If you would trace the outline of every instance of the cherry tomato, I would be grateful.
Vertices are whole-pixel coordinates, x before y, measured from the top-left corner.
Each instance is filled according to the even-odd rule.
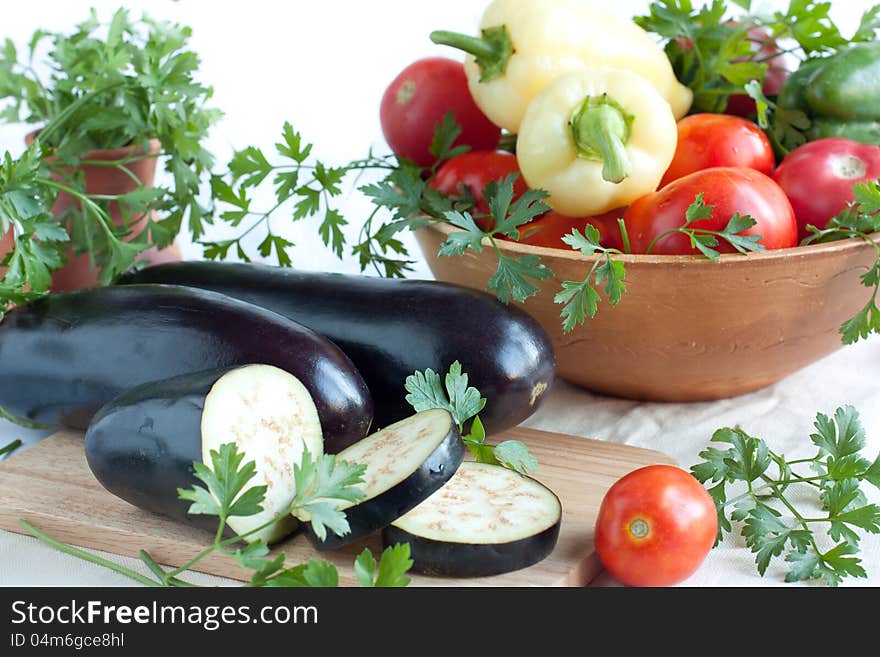
[[[492,123],[475,104],[469,90],[463,64],[448,58],[427,58],[415,62],[402,71],[387,88],[381,101],[380,112],[381,125],[386,141],[396,156],[411,160],[421,167],[431,166],[435,160],[429,151],[434,135],[435,126],[450,111],[454,112],[455,118],[462,130],[454,145],[467,145],[477,150],[495,149],[499,143],[500,129]]]
[[[754,169],[770,176],[775,166],[775,158],[772,146],[766,135],[756,124],[741,117],[718,114],[695,114],[678,121],[678,141],[674,157],[660,185],[662,187],[675,180],[694,172],[713,167],[741,167]]]
[[[844,138],[826,138],[807,143],[791,151],[782,161],[773,176],[776,181],[786,193],[794,209],[801,238],[808,236],[807,225],[825,228],[829,220],[841,212],[854,200],[853,184],[880,179],[880,146],[860,143]]]
[[[498,182],[510,175],[518,174],[514,184],[514,201],[529,189],[520,172],[516,156],[506,151],[471,151],[464,154],[456,156],[443,163],[428,183],[429,187],[453,198],[465,198],[469,196],[474,200],[475,205],[473,215],[478,224],[485,230],[489,224],[488,220],[490,211],[483,194],[484,189],[488,183],[494,181]]]
[[[600,245],[606,248],[612,248],[623,251],[623,243],[617,219],[623,217],[626,208],[619,208],[597,216],[577,218],[568,217],[552,211],[531,222],[520,228],[520,243],[552,248],[570,249],[570,246],[562,242],[562,238],[576,229],[582,232],[587,224],[594,226],[600,233]]]
[[[678,179],[660,190],[637,199],[628,209],[624,217],[633,253],[646,253],[656,239],[650,252],[654,254],[698,254],[698,250],[691,246],[688,236],[676,232],[658,239],[667,231],[685,226],[686,211],[699,193],[703,193],[704,203],[713,207],[710,218],[691,223],[692,228],[721,231],[734,214],[749,215],[757,221],[756,225],[743,232],[747,235],[762,235],[760,242],[768,250],[797,246],[797,226],[791,205],[782,189],[769,177],[757,171],[749,169],[723,167],[703,170]],[[716,249],[723,253],[734,252],[734,248],[722,239]]]
[[[595,545],[598,556],[609,573],[621,582],[630,586],[669,586],[684,580],[695,572],[712,548],[717,534],[717,515],[713,500],[704,487],[689,473],[679,468],[666,465],[654,465],[635,470],[617,481],[607,492],[601,503],[595,530]]]
[[[778,94],[791,72],[785,67],[784,56],[776,41],[764,30],[755,26],[748,31],[748,37],[751,41],[751,46],[754,54],[750,59],[768,64],[763,85],[763,93],[768,96]],[[754,100],[746,94],[737,94],[729,97],[725,113],[748,118],[756,113],[756,105]]]

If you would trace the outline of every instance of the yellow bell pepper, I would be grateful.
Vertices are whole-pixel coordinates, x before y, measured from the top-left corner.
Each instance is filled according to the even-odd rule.
[[[670,105],[676,118],[684,117],[694,99],[691,90],[678,82],[666,55],[652,37],[630,20],[609,13],[583,0],[494,0],[485,11],[480,24],[481,38],[444,31],[431,33],[433,42],[452,46],[468,52],[465,64],[470,90],[478,106],[495,124],[513,133],[519,133],[520,124],[532,99],[560,75],[581,68],[607,68],[633,71],[649,80]]]
[[[521,124],[517,142],[517,156],[522,175],[530,187],[546,190],[550,194],[549,205],[560,214],[574,217],[597,215],[629,204],[637,198],[656,190],[674,155],[677,143],[676,120],[668,104],[654,87],[642,77],[630,72],[598,69],[579,71],[562,76],[542,91],[531,103]]]

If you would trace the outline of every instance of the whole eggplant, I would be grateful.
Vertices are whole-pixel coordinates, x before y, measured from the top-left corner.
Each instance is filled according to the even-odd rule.
[[[534,412],[552,384],[555,372],[555,356],[549,337],[538,323],[523,311],[502,304],[489,294],[442,282],[392,279],[299,271],[263,265],[193,261],[153,266],[122,277],[121,284],[164,283],[211,290],[267,308],[298,322],[331,339],[352,359],[364,378],[375,402],[375,428],[387,426],[412,414],[412,409],[405,400],[404,381],[409,374],[430,368],[443,374],[455,360],[460,361],[471,382],[489,402],[480,416],[488,431],[498,432],[519,424]]]
[[[263,308],[210,291],[174,286],[150,285],[98,289],[50,295],[9,312],[0,327],[0,405],[13,414],[39,422],[84,429],[97,410],[124,391],[138,385],[193,372],[247,364],[270,364],[300,378],[314,399],[324,431],[328,452],[338,451],[366,436],[372,420],[372,402],[365,384],[354,365],[338,347],[304,326]]]

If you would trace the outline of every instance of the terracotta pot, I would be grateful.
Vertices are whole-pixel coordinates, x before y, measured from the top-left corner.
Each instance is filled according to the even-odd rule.
[[[717,263],[695,256],[620,256],[627,269],[627,291],[616,308],[603,301],[595,318],[568,334],[563,334],[559,306],[552,300],[562,280],[582,281],[595,260],[573,251],[498,241],[502,253],[514,257],[535,253],[557,276],[537,283],[541,291],[522,306],[547,329],[556,350],[559,375],[568,381],[597,392],[626,398],[657,401],[699,401],[732,397],[765,387],[842,347],[838,327],[864,307],[871,294],[858,280],[874,263],[874,248],[859,239],[747,255],[726,255]],[[438,257],[438,247],[455,228],[433,223],[415,234],[435,278],[483,290],[498,264],[490,245],[480,254],[470,251],[460,257]]]
[[[116,167],[97,165],[85,165],[81,167],[83,173],[86,193],[115,195],[129,192],[139,187],[133,178]],[[52,291],[66,291],[93,287],[98,281],[98,270],[92,268],[88,254],[76,255],[71,248],[67,254],[67,263],[53,275]],[[150,157],[128,163],[127,168],[146,188],[154,185],[157,157]],[[176,242],[164,250],[150,249],[139,256],[138,260],[153,264],[181,260],[179,247]],[[131,156],[136,151],[135,146],[114,149],[96,150],[87,154],[83,159],[110,162]],[[60,192],[52,209],[54,214],[61,214],[75,202],[69,194]],[[114,202],[109,205],[110,219],[119,226],[124,222],[118,204]],[[134,216],[130,219],[134,225],[132,233],[127,239],[132,239],[142,232],[143,217]],[[5,235],[0,243],[0,257],[8,251],[12,243],[11,236]],[[149,144],[149,153],[155,155],[161,151],[161,143],[153,138]],[[37,133],[32,131],[25,139],[27,145],[31,143]]]

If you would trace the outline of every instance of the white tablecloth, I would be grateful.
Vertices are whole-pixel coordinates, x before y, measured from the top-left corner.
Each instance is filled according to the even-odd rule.
[[[486,3],[463,0],[419,4],[419,12],[404,0],[383,0],[379,11],[374,4],[333,0],[317,3],[284,3],[256,0],[241,11],[203,12],[197,3],[182,3],[171,0],[133,0],[126,4],[136,16],[144,9],[150,15],[191,25],[196,36],[193,46],[203,58],[203,80],[215,87],[214,106],[224,109],[226,117],[207,144],[223,163],[234,149],[252,143],[271,149],[287,119],[316,144],[315,155],[334,164],[362,157],[372,145],[385,152],[377,142],[379,101],[386,85],[407,63],[428,55],[453,56],[449,50],[429,43],[428,32],[440,28],[471,32]],[[880,395],[877,383],[880,370],[880,340],[846,349],[764,391],[733,400],[691,405],[647,404],[601,398],[560,382],[528,426],[647,447],[668,453],[686,467],[694,463],[716,428],[740,423],[749,431],[766,437],[774,450],[808,457],[814,451],[808,437],[816,411],[831,412],[840,404],[852,403],[861,411],[874,456],[880,448]],[[129,583],[120,576],[57,553],[31,539],[0,531],[0,585],[77,584],[100,586]],[[98,0],[58,3],[43,0],[26,4],[4,17],[3,37],[13,37],[21,48],[36,27],[67,31],[95,5],[104,18],[119,6],[117,0]],[[715,549],[688,585],[768,585],[781,583],[781,570],[772,567],[763,580],[755,572],[752,556],[737,536]],[[355,272],[359,268],[353,255],[337,262],[320,243],[314,222],[278,223],[275,230],[298,245],[293,254],[297,268]],[[835,2],[831,12],[850,33],[870,0]],[[873,585],[880,584],[880,538],[872,535],[863,541],[863,557]],[[367,216],[372,207],[365,197],[346,194],[342,209],[351,222],[350,237],[360,228],[355,218]],[[0,148],[19,152],[29,126],[0,126]],[[620,0],[610,8],[626,17],[645,12],[648,0]],[[254,206],[271,207],[275,197],[268,189]],[[185,257],[198,257],[201,252],[183,239]],[[12,428],[0,421],[0,446]],[[290,24],[309,26],[290,39]],[[788,4],[783,0],[768,0],[766,6],[781,9]],[[429,276],[426,266],[420,261],[414,275]],[[237,34],[238,47],[229,49],[228,34]],[[330,33],[334,42],[346,48],[326,48]],[[321,66],[314,65],[316,51],[322,53]],[[197,575],[195,581],[210,581]]]
[[[859,410],[869,438],[866,453],[873,460],[880,448],[880,339],[875,338],[843,350],[767,389],[731,400],[691,404],[640,403],[597,396],[559,381],[539,411],[526,422],[526,426],[645,447],[667,453],[685,468],[695,463],[716,428],[739,425],[750,433],[765,438],[771,448],[792,458],[812,456],[816,451],[809,439],[816,411],[830,414],[840,405],[851,404]],[[129,585],[127,578],[52,550],[32,538],[0,531],[0,585],[71,585],[104,586]],[[690,586],[766,586],[783,584],[784,564],[776,561],[762,578],[757,574],[752,555],[739,535],[732,535],[712,551],[699,570],[683,584]],[[862,542],[862,557],[869,579],[845,580],[846,585],[880,585],[880,535],[868,535]],[[234,584],[221,579],[195,574],[191,580],[207,584]],[[869,501],[880,502],[880,490],[868,490]],[[143,571],[135,560],[109,557]],[[607,578],[600,578],[599,583],[613,583]]]

